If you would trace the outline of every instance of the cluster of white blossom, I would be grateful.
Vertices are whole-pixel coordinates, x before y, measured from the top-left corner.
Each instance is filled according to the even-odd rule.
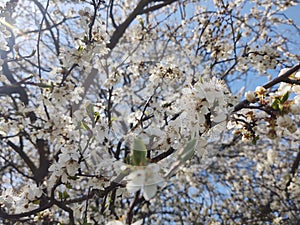
[[[267,71],[267,69],[272,69],[276,68],[277,64],[277,58],[279,57],[279,53],[274,49],[268,46],[265,45],[260,47],[257,46],[248,50],[248,52],[246,53],[248,57],[246,58],[250,61],[251,65],[259,71],[261,72],[263,71]]]
[[[8,38],[11,36],[11,33],[9,32],[4,24],[5,24],[5,18],[0,17],[0,46],[0,50],[7,51],[9,50],[7,39]],[[6,81],[5,77],[1,74],[2,70],[3,59],[0,58],[0,81],[2,82]],[[1,4],[0,6],[1,8]]]
[[[8,45],[7,38],[9,38],[11,34],[10,33],[6,28],[6,26],[4,26],[0,21],[0,26],[1,30],[0,35],[0,50],[8,51],[9,49]],[[4,21],[4,18],[0,18],[0,20]]]
[[[38,198],[42,195],[42,191],[41,188],[36,186],[36,184],[28,184],[24,186],[23,185],[22,189],[17,192],[12,188],[8,188],[5,190],[3,192],[0,196],[0,203],[1,207],[3,207],[7,208],[9,213],[15,213],[13,214],[21,213],[38,208],[39,203]]]
[[[230,112],[229,106],[230,104],[230,95],[224,83],[223,83],[215,78],[211,80],[207,81],[201,81],[197,83],[193,86],[184,88],[182,91],[182,97],[177,101],[176,105],[180,114],[179,119],[182,123],[178,125],[178,133],[183,137],[191,136],[192,137],[198,137],[210,130],[212,128],[216,126],[219,133],[220,133],[226,128],[226,124],[227,118]]]
[[[298,119],[300,111],[299,96],[300,92],[299,89],[299,85],[282,82],[279,86],[276,92],[272,93],[268,95],[267,91],[264,87],[258,86],[255,91],[256,92],[250,91],[246,92],[245,95],[246,100],[253,104],[257,103],[262,107],[267,107],[265,111],[266,112],[264,116],[268,124],[268,130],[267,134],[269,138],[273,139],[279,136],[283,136],[287,134],[287,133],[283,131],[287,131],[290,133],[294,133],[298,131],[297,124]],[[252,110],[248,110],[248,122],[255,121],[254,115]],[[295,74],[289,77],[296,82],[299,80],[299,71]],[[284,69],[279,73],[278,78],[285,73],[288,69]],[[272,114],[267,117],[266,113]],[[292,99],[288,98],[292,95]]]
[[[279,224],[286,218],[294,218],[299,209],[299,177],[296,168],[298,154],[300,99],[299,72],[282,80],[277,89],[258,86],[255,91],[247,91],[241,109],[235,112],[238,99],[234,98],[227,85],[251,75],[250,70],[265,73],[279,65],[285,65],[289,45],[287,38],[281,37],[279,42],[273,43],[270,38],[277,37],[272,27],[281,23],[293,24],[277,14],[296,1],[213,1],[214,6],[202,6],[194,1],[179,2],[165,6],[158,1],[112,1],[106,5],[101,1],[68,1],[69,5],[64,5],[62,0],[47,1],[50,7],[36,1],[25,1],[19,5],[27,9],[14,12],[17,27],[25,21],[17,18],[25,12],[32,16],[20,34],[13,36],[15,44],[13,49],[8,48],[7,41],[10,36],[4,21],[0,25],[0,50],[10,51],[6,59],[0,59],[0,69],[5,62],[12,75],[1,76],[0,127],[1,148],[0,153],[0,176],[0,215],[25,213],[32,214],[26,218],[36,223],[47,221],[68,224],[90,224],[94,223],[111,225],[134,224],[196,223],[219,224],[243,224],[245,220],[254,221],[258,217]],[[15,82],[7,92],[7,78]],[[34,53],[23,58],[22,51]],[[229,133],[233,128],[235,136]]]
[[[96,56],[100,57],[108,53],[109,49],[106,46],[109,40],[108,36],[106,32],[105,23],[104,21],[100,21],[94,17],[92,10],[88,6],[83,9],[79,9],[78,14],[80,15],[80,19],[79,23],[80,27],[83,31],[76,36],[74,43],[76,46],[70,49],[67,49],[61,57],[63,64],[66,68],[70,68],[74,65],[78,65],[81,68],[86,70],[88,73],[92,67],[90,65]]]

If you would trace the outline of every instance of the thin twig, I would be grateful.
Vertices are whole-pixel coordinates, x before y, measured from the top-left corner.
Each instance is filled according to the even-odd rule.
[[[41,11],[43,15],[40,25],[38,36],[37,43],[37,51],[38,67],[38,74],[41,79],[41,68],[40,51],[40,44],[42,29],[43,24],[46,17],[47,12],[49,5],[50,0],[47,0],[47,2],[46,7],[44,11]]]
[[[285,82],[285,81],[289,80],[288,77],[300,69],[300,64],[297,65],[293,67],[282,75],[263,85],[264,88],[267,89],[272,87],[277,84],[281,82]],[[246,100],[245,100],[241,102],[234,107],[234,111],[232,112],[236,112],[240,110],[249,106],[250,102]]]

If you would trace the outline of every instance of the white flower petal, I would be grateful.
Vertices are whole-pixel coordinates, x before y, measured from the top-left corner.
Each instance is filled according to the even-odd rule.
[[[131,193],[134,193],[142,188],[142,185],[136,185],[133,181],[129,181],[126,186],[127,191]]]
[[[213,117],[213,121],[216,123],[218,123],[222,122],[226,120],[226,116],[225,113],[219,113],[219,114]]]
[[[147,201],[154,197],[157,191],[157,185],[155,184],[151,185],[148,185],[144,187],[144,190],[143,195],[146,201],[147,199]]]
[[[143,186],[145,182],[145,178],[146,172],[143,170],[136,170],[129,174],[127,178],[129,180],[126,186],[128,192],[133,193],[141,189]]]
[[[127,179],[132,181],[137,185],[141,185],[145,182],[145,178],[146,172],[143,170],[137,170],[135,171],[134,171],[128,175]]]

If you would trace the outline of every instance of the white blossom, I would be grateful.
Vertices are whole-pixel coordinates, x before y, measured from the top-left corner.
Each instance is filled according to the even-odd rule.
[[[299,59],[297,34],[300,21],[288,17],[290,7],[297,4],[297,0],[256,0],[214,1],[212,5],[201,1],[186,0],[178,4],[134,0],[116,1],[28,1],[5,1],[0,3],[0,146],[0,215],[5,223],[52,224],[97,224],[120,225],[132,220],[134,225],[149,224],[239,224],[245,221],[250,224],[277,224],[298,220],[300,196],[299,173],[295,168],[299,158],[300,90],[300,72],[296,71],[287,78],[282,77]],[[132,149],[132,140],[142,140],[138,149]],[[242,101],[243,86],[249,89],[257,85],[255,91],[246,92]]]
[[[145,167],[134,167],[134,169],[127,177],[128,182],[126,186],[127,190],[131,193],[133,193],[139,190],[142,190],[144,198],[148,200],[154,197],[157,191],[157,186],[162,184],[163,180],[164,181],[162,177],[159,173],[160,169],[158,165],[156,164],[150,164]]]

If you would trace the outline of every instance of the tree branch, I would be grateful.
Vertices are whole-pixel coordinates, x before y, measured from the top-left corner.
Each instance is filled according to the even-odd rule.
[[[300,64],[299,64],[293,67],[282,75],[265,84],[265,85],[262,86],[266,89],[270,88],[277,84],[281,82],[284,82],[289,80],[288,77],[300,69]],[[246,100],[245,100],[241,102],[234,107],[234,111],[232,112],[236,112],[246,107],[250,104],[250,102]]]
[[[163,3],[155,5],[145,9],[146,10],[143,10],[141,14],[143,14],[151,12],[159,9],[163,7],[173,3],[179,0],[165,0]]]
[[[6,213],[0,206],[0,218],[7,219],[7,220],[16,221],[23,217],[26,217],[37,214],[38,213],[52,207],[54,204],[54,202],[52,201],[38,208],[27,212],[16,214],[10,214]]]
[[[138,15],[143,11],[144,7],[150,3],[148,0],[141,0],[136,7],[123,23],[119,25],[115,31],[114,32],[110,40],[110,42],[107,46],[108,48],[112,50],[116,45],[124,33],[131,23],[135,18]]]
[[[12,142],[9,140],[6,141],[9,146],[16,152],[19,154],[19,155],[24,161],[30,169],[35,178],[37,177],[37,168],[31,160],[27,155],[20,147],[16,145]],[[2,137],[1,134],[0,137]]]
[[[262,86],[266,89],[267,89],[281,82],[285,82],[285,78],[286,79],[291,75],[296,72],[300,69],[300,64],[297,65],[293,67],[282,75],[265,84],[265,85]]]
[[[135,206],[139,199],[140,191],[140,190],[136,192],[135,195],[135,196],[131,204],[129,209],[128,209],[126,221],[126,225],[130,225],[132,221],[133,214],[133,210]]]
[[[290,172],[291,176],[287,182],[286,184],[285,191],[288,192],[288,188],[291,183],[293,178],[295,175],[300,163],[300,148],[299,146],[299,150],[297,155],[294,161]]]
[[[170,148],[165,152],[162,153],[151,159],[151,163],[156,163],[167,157],[173,153],[174,153],[175,149],[173,149],[172,147]]]

